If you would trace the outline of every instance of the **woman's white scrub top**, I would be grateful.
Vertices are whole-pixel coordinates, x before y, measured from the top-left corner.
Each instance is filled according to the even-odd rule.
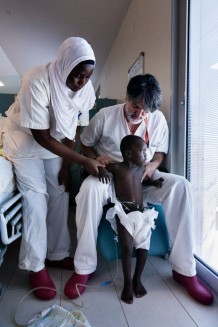
[[[42,130],[49,129],[52,137],[59,141],[64,138],[64,135],[56,131],[56,122],[50,100],[50,88],[48,70],[48,65],[43,65],[32,70],[27,73],[22,80],[20,92],[18,94],[15,101],[6,113],[8,117],[4,142],[4,153],[10,158],[21,158],[36,157],[46,159],[57,157],[57,156],[38,144],[33,137],[30,129],[40,129]]]

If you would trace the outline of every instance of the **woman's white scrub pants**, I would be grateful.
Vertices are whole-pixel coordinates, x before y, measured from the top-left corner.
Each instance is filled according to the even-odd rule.
[[[69,193],[65,192],[64,187],[58,183],[58,175],[63,159],[59,158],[48,159],[26,158],[13,159],[14,170],[16,175],[17,185],[19,190],[22,195],[23,207],[23,221],[22,238],[19,259],[19,268],[37,272],[44,268],[44,262],[46,257],[50,260],[60,260],[69,256],[70,246],[70,239],[68,227]]]

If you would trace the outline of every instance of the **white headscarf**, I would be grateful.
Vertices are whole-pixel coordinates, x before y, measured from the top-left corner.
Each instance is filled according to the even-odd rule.
[[[67,78],[73,69],[82,61],[91,60],[95,61],[94,53],[90,45],[85,39],[78,37],[70,37],[64,41],[59,50],[57,59],[49,65],[49,73],[51,93],[51,103],[53,108],[56,121],[56,127],[57,131],[62,133],[66,137],[72,140],[74,139],[78,120],[78,114],[88,110],[92,109],[95,99],[95,93],[90,79],[85,86],[80,90],[76,92],[72,92],[66,85]]]

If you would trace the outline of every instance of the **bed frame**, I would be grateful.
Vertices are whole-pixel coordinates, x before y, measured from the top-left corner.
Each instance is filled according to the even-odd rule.
[[[22,219],[22,209],[21,194],[17,193],[0,207],[0,226],[1,240],[3,244],[7,245],[11,243],[21,236],[22,224],[21,217]]]

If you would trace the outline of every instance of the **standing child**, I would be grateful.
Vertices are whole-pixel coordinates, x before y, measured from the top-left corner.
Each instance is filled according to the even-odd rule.
[[[147,292],[141,282],[141,276],[146,262],[147,254],[150,244],[151,228],[154,228],[154,219],[156,219],[158,214],[154,209],[148,209],[143,205],[142,181],[146,156],[146,143],[142,138],[134,135],[127,135],[121,140],[120,148],[123,158],[123,162],[115,163],[110,163],[104,168],[99,166],[99,178],[102,183],[109,183],[111,179],[110,172],[113,176],[114,190],[110,200],[116,205],[107,212],[106,218],[111,222],[112,227],[118,234],[121,243],[122,253],[122,263],[124,279],[124,286],[120,300],[130,304],[133,302],[133,292],[137,298],[144,296]],[[131,259],[134,246],[136,249],[136,268],[132,279],[131,277]],[[158,187],[162,187],[163,178],[156,180],[148,180],[144,183]]]

